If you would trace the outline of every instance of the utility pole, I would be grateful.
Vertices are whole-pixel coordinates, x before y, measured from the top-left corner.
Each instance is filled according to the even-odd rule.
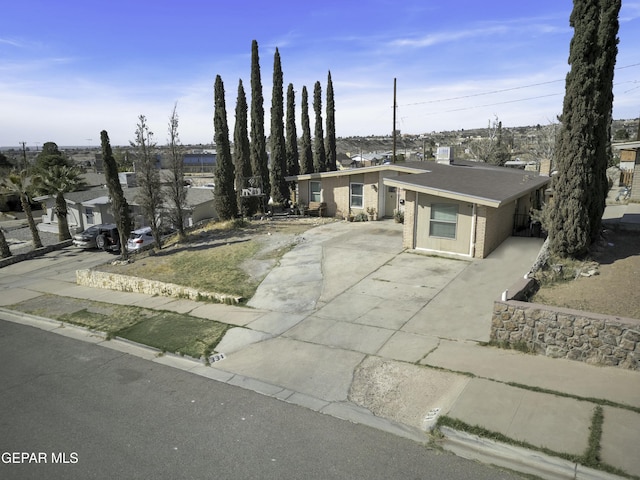
[[[24,141],[20,142],[18,143],[20,143],[22,147],[23,159],[23,169],[25,169],[26,170],[28,166],[27,164],[26,149],[26,142]]]
[[[396,112],[397,108],[396,95],[396,78],[394,78],[394,82],[393,115],[393,133],[392,131],[393,139],[393,150],[392,155],[394,165],[396,162]]]

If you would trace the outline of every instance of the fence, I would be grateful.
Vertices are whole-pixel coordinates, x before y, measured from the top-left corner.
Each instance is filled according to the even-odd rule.
[[[547,233],[542,230],[540,223],[531,219],[530,215],[524,214],[514,214],[514,220],[512,236],[523,237],[545,237]]]
[[[620,174],[620,185],[631,186],[632,184],[634,172],[633,170],[622,170]]]

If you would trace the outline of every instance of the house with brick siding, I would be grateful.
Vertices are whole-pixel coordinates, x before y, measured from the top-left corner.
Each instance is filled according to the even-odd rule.
[[[530,210],[541,206],[550,178],[533,172],[494,166],[478,162],[451,160],[444,162],[408,162],[301,175],[286,178],[297,183],[297,203],[325,202],[325,215],[344,219],[375,209],[377,219],[392,218],[396,211],[404,213],[403,244],[408,249],[472,258],[484,258],[508,237],[515,234],[530,235],[539,233],[531,223]]]

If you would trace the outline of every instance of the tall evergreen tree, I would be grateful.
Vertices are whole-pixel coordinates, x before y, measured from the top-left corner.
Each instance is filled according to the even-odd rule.
[[[142,211],[146,220],[151,228],[155,243],[158,248],[162,248],[161,228],[164,220],[162,208],[164,203],[165,193],[162,189],[160,175],[154,150],[156,145],[153,139],[153,133],[149,129],[145,115],[139,115],[135,133],[135,140],[130,143],[134,150],[136,178],[139,188],[136,200]]]
[[[233,158],[235,174],[235,186],[237,194],[237,205],[239,210],[242,215],[251,216],[255,214],[257,210],[257,206],[256,197],[242,197],[241,192],[242,188],[246,188],[245,182],[252,177],[251,156],[249,139],[248,134],[248,106],[242,80],[240,79],[238,85],[238,89],[235,113],[234,142]]]
[[[301,111],[302,137],[301,146],[301,173],[306,174],[313,173],[314,170],[311,137],[308,101],[308,94],[306,86],[303,86],[302,90]]]
[[[217,213],[221,220],[229,220],[235,218],[237,214],[237,204],[236,195],[234,187],[235,175],[233,161],[231,154],[225,102],[225,97],[224,86],[220,75],[216,75],[214,90],[214,123],[216,151],[217,154],[214,174],[215,178],[214,201]]]
[[[300,170],[297,133],[295,115],[295,97],[294,86],[290,83],[287,90],[286,128],[286,151],[287,167],[286,174],[289,176],[298,175]]]
[[[611,144],[611,135],[614,68],[616,63],[619,25],[618,16],[621,6],[621,0],[601,0],[599,22],[597,35],[598,43],[598,57],[596,61],[596,68],[598,76],[598,85],[596,89],[596,109],[598,113],[598,122],[595,127],[597,142],[596,147],[593,190],[595,194],[590,196],[591,202],[590,206],[591,240],[595,241],[600,234],[602,216],[604,212],[609,186],[606,170],[613,155]]]
[[[101,139],[102,155],[104,164],[105,174],[111,204],[111,208],[118,230],[121,249],[121,255],[124,260],[128,257],[127,242],[131,229],[132,221],[128,203],[124,195],[122,187],[119,180],[117,163],[113,154],[107,131],[103,130],[100,134]]]
[[[264,103],[261,80],[258,46],[257,41],[252,40],[251,67],[251,159],[253,175],[260,177],[262,184],[262,190],[264,194],[268,196],[271,190],[270,185],[268,162],[269,162],[266,147],[266,139],[264,131]]]
[[[177,112],[177,102],[169,119],[168,128],[168,147],[170,164],[171,178],[169,189],[170,204],[169,213],[171,222],[177,230],[180,240],[184,240],[186,236],[184,224],[187,191],[184,180],[184,163],[180,144],[178,128],[179,124],[179,118]]]
[[[554,181],[554,198],[549,235],[551,251],[561,257],[581,257],[586,253],[591,242],[599,230],[605,194],[600,173],[601,169],[606,169],[605,144],[602,134],[603,126],[609,124],[612,98],[611,85],[616,52],[611,50],[610,38],[617,36],[617,21],[607,27],[600,22],[612,22],[620,6],[620,0],[574,0],[574,6],[570,19],[574,32],[570,47],[569,62],[571,67],[566,79],[566,89],[561,120],[562,124],[556,153],[558,173]],[[603,56],[614,53],[614,59],[607,59]],[[607,8],[610,3],[617,5],[613,10]],[[609,92],[597,92],[603,88],[608,88]]]
[[[329,70],[328,77],[326,98],[327,96],[326,115],[326,144],[327,166],[327,171],[337,171],[337,153],[336,138],[335,115],[335,109],[334,92],[331,75]]]
[[[284,178],[286,174],[286,150],[284,130],[284,110],[283,87],[283,76],[280,55],[277,47],[274,56],[272,97],[270,138],[271,148],[271,196],[275,204],[281,204],[289,199],[289,188]]]
[[[315,122],[314,141],[313,156],[314,172],[325,172],[327,169],[326,155],[324,143],[324,136],[322,122],[322,108],[321,85],[319,81],[316,81],[314,88],[314,97],[313,106],[315,114]]]

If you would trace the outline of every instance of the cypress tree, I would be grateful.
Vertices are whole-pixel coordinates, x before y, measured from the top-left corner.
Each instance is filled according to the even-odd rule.
[[[215,178],[214,201],[215,207],[218,215],[221,220],[229,220],[234,218],[237,213],[237,208],[236,195],[234,189],[234,184],[235,178],[233,161],[231,154],[224,93],[224,86],[220,75],[217,74],[214,89],[214,123],[216,151],[216,164],[214,174]]]
[[[271,120],[270,143],[271,141],[271,196],[275,204],[281,204],[289,199],[289,188],[284,178],[286,174],[286,151],[284,131],[284,110],[283,87],[283,76],[280,55],[277,47],[274,56],[273,80],[272,95]]]
[[[242,215],[251,216],[257,212],[257,202],[255,197],[241,197],[241,189],[247,186],[245,182],[252,176],[252,171],[250,155],[250,146],[248,134],[248,106],[242,80],[240,78],[238,86],[238,90],[235,113],[236,117],[234,131],[234,150],[233,155],[235,171],[235,182],[237,197],[237,205]]]
[[[581,257],[586,253],[591,242],[599,231],[606,190],[603,185],[602,171],[606,170],[606,142],[603,136],[604,125],[610,125],[612,96],[611,92],[615,57],[609,41],[605,41],[604,37],[616,39],[618,22],[612,22],[612,16],[617,17],[620,0],[613,1],[618,6],[612,10],[606,7],[608,0],[574,0],[574,6],[570,19],[574,32],[570,47],[569,61],[571,68],[566,78],[566,89],[561,120],[562,124],[556,152],[558,173],[554,181],[554,198],[550,230],[550,245],[552,252],[561,257]],[[604,58],[613,53],[614,59]],[[610,91],[598,93],[602,88]],[[615,25],[603,25],[611,22]]]
[[[286,130],[286,147],[287,169],[287,175],[290,176],[298,175],[300,170],[297,133],[295,115],[295,97],[294,86],[290,83],[287,90]]]
[[[308,102],[308,94],[306,86],[303,86],[302,90],[301,111],[302,136],[301,149],[302,153],[301,160],[301,174],[307,174],[314,172],[311,138]]]
[[[268,157],[266,149],[266,139],[264,131],[264,106],[259,61],[258,45],[256,40],[252,40],[251,68],[251,159],[253,175],[261,178],[262,184],[261,186],[263,194],[269,195],[270,191],[270,184],[268,162]]]
[[[124,195],[122,187],[119,180],[117,164],[112,151],[107,131],[103,130],[100,134],[101,139],[102,155],[105,171],[105,175],[111,203],[111,207],[118,230],[121,248],[121,255],[124,260],[128,257],[127,242],[131,230],[132,222],[128,203]]]
[[[334,92],[330,70],[328,74],[327,88],[326,123],[326,144],[327,166],[327,170],[332,171],[337,171],[337,149],[336,142],[335,119],[335,113]]]
[[[599,54],[596,64],[599,84],[596,90],[596,107],[598,114],[598,122],[595,128],[597,137],[594,176],[594,194],[590,196],[591,242],[595,241],[600,235],[602,215],[604,211],[609,187],[606,170],[613,155],[611,145],[611,135],[614,67],[616,63],[619,25],[618,16],[621,6],[621,0],[600,0],[600,13],[597,37]]]
[[[315,114],[315,124],[314,141],[313,156],[314,172],[324,172],[327,170],[326,155],[324,144],[324,138],[322,122],[322,109],[321,86],[319,81],[316,81],[314,88],[314,97],[313,106]]]

